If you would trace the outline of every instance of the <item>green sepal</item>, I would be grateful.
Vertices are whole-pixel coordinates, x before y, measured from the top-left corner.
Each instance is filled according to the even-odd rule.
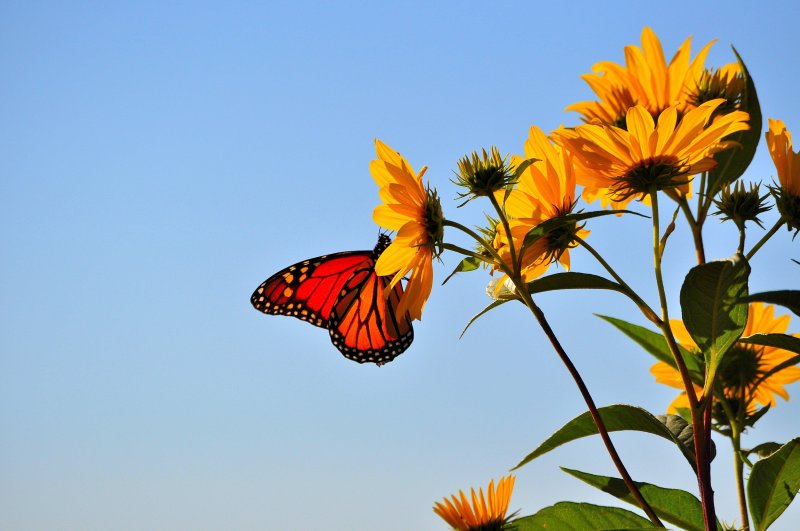
[[[742,59],[736,49],[732,47],[744,77],[745,87],[739,109],[749,114],[749,130],[739,131],[726,137],[725,140],[738,142],[741,147],[736,147],[717,153],[714,157],[718,165],[708,173],[707,186],[705,193],[706,202],[704,206],[707,211],[710,207],[712,200],[721,189],[738,179],[744,172],[752,161],[761,138],[762,118],[759,101],[753,81]]]
[[[705,531],[703,511],[701,502],[691,493],[677,489],[670,489],[643,482],[634,482],[643,497],[660,519],[675,525],[687,531]],[[563,471],[625,502],[638,506],[638,502],[629,491],[623,480],[616,478],[598,475],[561,467]],[[722,526],[717,521],[717,529],[721,530]]]
[[[481,265],[482,261],[479,259],[471,256],[463,258],[453,271],[446,277],[442,283],[443,286],[451,277],[458,273],[473,271],[477,269]]]
[[[795,438],[768,457],[757,461],[751,471],[747,485],[747,496],[754,529],[758,531],[766,530],[785,510],[800,490],[800,438]]]
[[[694,469],[696,466],[691,424],[687,423],[684,419],[676,415],[663,415],[655,416],[642,408],[628,405],[621,404],[599,408],[599,412],[607,431],[638,431],[659,436],[676,444],[681,452]],[[567,423],[530,453],[511,470],[517,469],[546,453],[568,442],[598,433],[597,428],[589,412],[585,412]],[[713,457],[715,449],[713,447],[708,450]]]
[[[650,521],[630,511],[615,507],[600,506],[586,503],[566,502],[560,502],[542,509],[533,515],[520,518],[512,521],[505,529],[520,531],[554,530],[563,531],[630,531],[644,529],[651,529],[655,527]]]
[[[680,291],[680,298],[683,322],[695,342],[704,354],[706,366],[710,375],[714,375],[724,355],[740,337],[746,324],[748,315],[748,304],[742,300],[749,294],[747,282],[750,270],[747,260],[742,255],[738,254],[730,259],[710,262],[693,267],[686,276]],[[704,396],[712,388],[713,380],[705,381]]]
[[[608,316],[595,314],[599,317],[607,321],[630,338],[658,360],[666,363],[677,370],[677,366],[667,342],[663,335],[641,326]],[[680,345],[678,345],[679,350],[688,369],[693,382],[702,386],[704,377],[704,369],[700,357],[694,354]]]
[[[781,305],[792,311],[796,315],[800,316],[800,291],[796,290],[780,290],[751,294],[745,298],[746,303],[755,301]]]

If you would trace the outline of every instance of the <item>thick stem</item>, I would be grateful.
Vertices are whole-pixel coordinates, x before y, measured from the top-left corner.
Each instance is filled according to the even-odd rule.
[[[540,308],[535,304],[527,291],[518,287],[525,303],[532,312],[575,382],[589,410],[594,422],[610,456],[627,487],[639,505],[654,525],[664,527],[657,515],[644,498],[625,467],[611,440],[603,421],[589,391],[580,374],[563,348]]]
[[[698,402],[692,381],[687,368],[678,348],[670,326],[668,308],[661,267],[662,251],[661,247],[657,191],[653,190],[650,194],[653,216],[653,243],[654,267],[662,313],[661,318],[663,322],[662,331],[674,356],[676,364],[679,369],[690,404],[692,415],[693,437],[694,441],[698,486],[700,492],[704,518],[704,523],[707,531],[714,531],[716,527],[716,518],[714,509],[713,492],[711,486],[710,463],[708,452],[710,445],[711,398],[704,401],[705,408],[698,407]],[[684,210],[691,224],[691,213],[687,206]]]
[[[654,268],[661,309],[661,329],[679,370],[692,410],[696,409],[698,401],[690,374],[681,354],[670,325],[668,307],[661,266],[662,254],[660,235],[660,225],[657,193],[653,191],[650,195],[653,214],[653,242]]]
[[[738,254],[740,254],[740,255],[744,253],[745,239],[745,229],[743,224],[739,229],[739,244],[737,250]]]
[[[702,223],[695,219],[685,198],[681,198],[678,202],[682,211],[683,211],[692,233],[695,247],[698,264],[702,264],[706,262],[704,247],[702,232]]]
[[[714,492],[711,483],[711,457],[709,451],[711,444],[711,425],[713,401],[713,396],[709,395],[705,402],[705,406],[702,416],[702,430],[700,438],[697,434],[695,430],[695,447],[698,470],[698,479],[701,495],[701,500],[704,511],[704,522],[707,531],[712,531],[717,530],[714,497]],[[694,422],[700,416],[696,414],[693,418],[693,425],[696,427],[698,423]]]

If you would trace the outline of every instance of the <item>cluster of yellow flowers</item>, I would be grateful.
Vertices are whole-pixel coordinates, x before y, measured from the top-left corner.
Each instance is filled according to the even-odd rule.
[[[525,283],[544,274],[553,262],[570,269],[569,249],[579,244],[589,233],[575,222],[526,246],[522,244],[529,231],[543,222],[576,213],[576,185],[582,186],[581,198],[590,203],[599,200],[602,207],[623,210],[634,198],[649,204],[660,190],[677,202],[692,196],[692,176],[715,169],[715,154],[739,147],[729,136],[748,129],[749,114],[740,108],[745,88],[745,76],[738,64],[729,64],[712,71],[703,66],[713,40],[691,59],[690,39],[685,40],[668,64],[658,38],[650,28],[643,29],[641,47],[632,44],[625,48],[625,65],[602,61],[583,77],[598,98],[566,107],[581,114],[583,125],[555,130],[548,135],[533,125],[524,146],[524,156],[513,156],[509,164],[495,152],[462,160],[458,184],[467,187],[473,196],[489,196],[507,214],[507,224],[498,223],[484,232],[491,235],[492,254],[501,260],[492,267],[503,272],[497,286],[502,286],[515,258]],[[417,173],[403,156],[376,140],[377,158],[369,166],[383,203],[376,208],[373,217],[377,224],[397,232],[397,237],[376,263],[377,275],[393,275],[392,286],[409,275],[401,311],[408,311],[412,319],[420,319],[433,282],[432,262],[441,247],[443,219],[437,193],[421,181],[426,168]],[[722,382],[724,395],[741,401],[751,413],[757,404],[774,405],[773,393],[787,398],[783,385],[800,379],[800,367],[790,367],[776,372],[770,371],[793,355],[782,349],[739,344],[736,355],[729,356],[729,373],[738,375]],[[800,230],[800,153],[792,151],[791,136],[782,121],[770,119],[766,142],[777,170],[778,183],[772,190],[783,222],[790,228]],[[456,529],[489,529],[488,524],[504,521],[514,477],[500,481],[497,491],[489,484],[489,502],[472,492],[473,509],[464,495],[436,506],[435,511]],[[745,335],[787,331],[788,316],[773,318],[773,307],[752,303]],[[675,368],[660,362],[651,369],[657,381],[683,389],[683,382]],[[680,321],[670,323],[679,341],[690,351],[694,344]],[[671,412],[687,405],[685,391],[670,406]]]

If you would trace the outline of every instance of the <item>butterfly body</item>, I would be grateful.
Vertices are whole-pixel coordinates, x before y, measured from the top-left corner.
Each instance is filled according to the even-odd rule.
[[[251,303],[258,310],[267,314],[292,316],[328,330],[333,344],[347,358],[360,363],[371,362],[381,365],[390,361],[406,350],[413,340],[413,329],[408,315],[399,316],[396,312],[403,290],[401,283],[397,283],[386,298],[384,293],[390,282],[390,277],[379,277],[375,272],[375,262],[391,241],[388,236],[382,234],[373,250],[341,252],[301,261],[278,272],[262,283],[252,294]]]

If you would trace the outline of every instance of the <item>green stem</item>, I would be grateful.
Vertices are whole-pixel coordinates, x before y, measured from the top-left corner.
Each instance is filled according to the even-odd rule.
[[[678,201],[680,207],[683,212],[691,230],[694,242],[698,264],[702,264],[706,262],[702,232],[702,225],[693,215],[686,199],[681,197]],[[698,200],[698,210],[700,205]]]
[[[489,264],[494,264],[494,261],[480,254],[453,244],[446,243],[442,243],[442,248],[448,250],[467,256],[477,259]]]
[[[739,237],[738,254],[742,255],[743,253],[744,255],[745,238],[745,234],[744,225],[742,225],[739,229]]]
[[[681,354],[670,325],[668,308],[661,267],[662,257],[660,235],[660,226],[657,194],[654,190],[650,195],[653,214],[653,242],[654,268],[661,309],[661,329],[679,370],[692,410],[696,409],[698,401],[689,371]]]
[[[519,270],[519,265],[516,258],[516,252],[507,216],[499,204],[494,194],[489,194],[489,198],[497,213],[503,225],[509,245],[511,257],[512,269],[515,273]]]
[[[702,172],[700,176],[700,185],[697,191],[698,198],[697,199],[697,206],[698,218],[703,207],[703,199],[706,193],[705,189],[707,177],[707,172]]]
[[[515,280],[518,293],[520,293],[526,306],[530,309],[578,387],[610,456],[628,489],[639,505],[654,525],[664,528],[664,526],[653,509],[644,498],[625,467],[611,440],[606,427],[589,391],[577,369],[563,348],[549,324],[542,310],[535,304],[523,283],[517,284]]]
[[[593,247],[580,237],[576,236],[573,238],[581,245],[586,248],[616,281],[623,289],[626,295],[637,305],[648,320],[660,327],[662,326],[661,320],[653,309],[626,283],[608,263]]]
[[[743,531],[749,531],[750,527],[749,524],[747,504],[745,494],[744,471],[744,464],[741,456],[740,433],[732,432],[732,440],[734,455],[734,468],[740,513]]]
[[[725,414],[728,419],[731,432],[730,436],[733,449],[733,456],[734,472],[740,513],[740,517],[742,522],[742,531],[749,531],[749,523],[747,503],[745,494],[744,471],[744,461],[741,448],[741,439],[743,419],[743,412],[746,408],[745,400],[740,400],[739,409],[739,415],[735,415],[726,397],[721,396],[718,400],[722,407]]]
[[[513,273],[501,258],[490,242],[488,242],[474,231],[459,223],[449,220],[444,220],[442,225],[452,227],[460,230],[471,237],[485,249],[491,256],[494,262],[487,260],[476,253],[475,256],[487,262],[497,266],[502,272],[512,278]],[[456,252],[465,253],[471,252],[457,246],[452,246]],[[443,248],[449,248],[448,246],[453,244],[443,244]]]
[[[746,259],[749,261],[756,253],[777,231],[784,223],[782,216],[776,223],[746,255]]]
[[[675,359],[676,364],[680,371],[683,382],[691,407],[698,485],[702,503],[705,527],[707,531],[712,531],[716,529],[716,520],[710,474],[710,461],[708,453],[710,434],[710,426],[711,400],[704,401],[703,407],[699,407],[693,383],[679,350],[669,323],[669,315],[661,265],[662,255],[657,190],[651,190],[650,195],[653,217],[653,244],[654,268],[662,313],[661,318],[663,322],[662,331]]]

